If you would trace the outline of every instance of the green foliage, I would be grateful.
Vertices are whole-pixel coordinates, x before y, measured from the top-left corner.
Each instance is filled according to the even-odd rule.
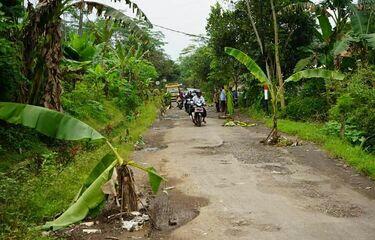
[[[289,77],[284,81],[285,83],[290,82],[296,82],[302,80],[300,79],[315,78],[321,78],[335,80],[343,80],[345,77],[345,75],[341,73],[333,71],[322,69],[309,69],[307,70],[303,70],[295,73]]]
[[[172,102],[171,103],[172,96],[170,92],[165,92],[163,96],[163,106],[166,107],[170,106]]]
[[[88,61],[92,60],[95,55],[97,50],[96,49],[94,42],[95,42],[95,37],[93,34],[89,34],[85,32],[82,36],[77,35],[79,34],[74,34],[70,37],[70,41],[68,42],[63,46],[64,52],[65,57],[77,61]]]
[[[361,68],[350,76],[348,80],[348,86],[342,93],[333,107],[330,112],[331,119],[340,122],[344,119],[345,123],[346,124],[359,131],[364,133],[365,140],[363,144],[364,148],[370,151],[374,151],[375,141],[374,137],[375,135],[375,110],[373,106],[375,106],[375,94],[374,83],[375,76],[373,67],[366,68]]]
[[[355,126],[347,125],[345,125],[345,137],[351,144],[356,145],[361,145],[365,141],[364,132],[357,130]],[[334,121],[330,121],[325,124],[325,125],[323,129],[326,133],[326,134],[335,136],[339,137],[340,136],[340,132],[341,124],[338,122]]]
[[[77,140],[88,139],[92,140],[105,139],[102,135],[84,123],[74,118],[55,111],[40,107],[15,103],[0,103],[0,119],[7,121],[14,124],[20,124],[24,126],[32,128],[45,135],[59,139],[66,140]],[[96,166],[93,172],[80,192],[75,203],[58,218],[55,221],[46,223],[42,228],[49,229],[49,228],[58,229],[64,227],[81,220],[86,217],[90,209],[97,207],[104,199],[104,194],[101,190],[101,186],[109,179],[109,175],[114,166],[118,163],[123,165],[123,160],[114,149],[109,142],[107,142],[116,156],[117,161],[113,160],[110,166],[103,170]],[[156,174],[155,169],[146,169],[133,162],[129,161],[125,163],[148,172],[153,191],[156,192],[162,178]],[[109,156],[109,154],[99,165],[101,166]],[[48,160],[50,155],[46,155],[44,157]],[[96,177],[92,182],[92,175]]]
[[[117,161],[115,155],[105,155],[102,159],[90,174],[84,185],[84,189],[80,191],[76,201],[60,216],[52,222],[48,222],[42,227],[45,229],[51,229],[56,230],[65,227],[82,220],[86,217],[90,209],[96,208],[100,203],[104,201],[106,195],[102,192],[101,188],[111,177],[112,170],[116,165]],[[108,161],[112,163],[106,168],[102,169]]]
[[[157,193],[161,183],[163,179],[157,174],[156,170],[152,167],[148,168],[148,176],[150,180],[151,188],[154,193]]]
[[[62,97],[62,103],[64,107],[64,110],[73,116],[78,118],[82,120],[93,118],[100,120],[104,122],[108,120],[108,116],[105,112],[105,108],[103,104],[103,97],[101,90],[101,86],[91,85],[85,82],[81,82],[76,84],[76,88],[70,92],[66,92]],[[96,94],[99,90],[100,94]]]
[[[287,106],[285,110],[286,117],[294,120],[313,121],[324,121],[327,117],[329,106],[324,98],[303,96],[305,97],[295,97],[291,99]]]
[[[85,139],[96,140],[105,138],[101,134],[84,123],[74,118],[62,113],[44,108],[40,107],[22,104],[0,102],[0,119],[15,124],[19,124],[33,129],[47,136],[63,140],[80,140]]]
[[[233,96],[231,91],[227,90],[226,92],[227,104],[227,111],[229,115],[233,115],[234,113],[234,105]]]
[[[318,18],[320,26],[324,40],[328,40],[332,34],[332,27],[329,21],[329,18],[325,15],[319,15]]]
[[[269,86],[273,84],[271,82],[261,68],[258,66],[254,60],[241,51],[237,49],[231,48],[225,48],[225,52],[229,55],[234,57],[235,58],[241,63],[246,66],[246,67],[254,77],[260,81],[260,83],[269,85]]]
[[[119,90],[115,99],[116,102],[119,107],[124,110],[126,115],[127,115],[133,112],[141,103],[141,99],[133,85],[129,83],[124,83],[119,89],[118,87]],[[110,90],[113,91],[113,88]]]
[[[193,48],[191,52],[189,49],[185,49],[184,53],[180,57],[180,63],[181,79],[183,83],[187,86],[200,88],[204,91],[211,92],[213,87],[218,87],[219,84],[216,78],[213,82],[210,75],[211,67],[211,62],[212,58],[211,53],[211,49],[206,46],[195,48],[195,46],[189,46]]]
[[[19,89],[20,85],[24,80],[23,76],[21,72],[22,66],[22,58],[20,52],[21,48],[19,42],[10,37],[17,30],[17,26],[9,21],[1,15],[1,10],[0,13],[0,70],[0,101],[14,101],[19,94]],[[9,10],[11,15],[14,15],[13,10]]]
[[[240,62],[245,65],[250,72],[259,82],[268,86],[271,95],[272,111],[272,116],[274,124],[273,128],[277,130],[278,108],[278,104],[280,93],[280,86],[278,86],[269,79],[258,65],[247,55],[241,51],[236,49],[230,48],[226,48],[225,51],[230,55],[237,59]],[[311,69],[307,70],[303,70],[295,73],[285,80],[284,83],[293,82],[297,82],[302,79],[315,78],[320,78],[336,80],[343,80],[346,76],[343,74],[338,72],[322,69]],[[306,110],[302,110],[302,112],[297,112],[297,114],[301,113],[306,114]],[[299,109],[293,109],[293,111],[298,110]],[[306,105],[301,105],[304,107]]]

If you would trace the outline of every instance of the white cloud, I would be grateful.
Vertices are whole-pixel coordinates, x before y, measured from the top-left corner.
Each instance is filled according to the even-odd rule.
[[[205,34],[206,18],[209,16],[210,8],[217,0],[159,0],[155,1],[149,0],[136,0],[139,6],[146,14],[152,23],[181,31],[198,35]],[[162,31],[165,36],[165,40],[167,43],[165,47],[166,53],[172,57],[172,59],[177,59],[181,50],[192,43],[190,37],[177,33],[166,30],[160,29],[156,27],[155,29]]]

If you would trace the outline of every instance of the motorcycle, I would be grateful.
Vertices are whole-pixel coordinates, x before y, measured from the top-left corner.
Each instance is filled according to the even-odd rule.
[[[191,98],[187,98],[186,100],[185,98],[185,109],[186,113],[190,114],[189,115],[191,114],[191,110],[193,105],[193,102]]]
[[[193,122],[196,126],[201,127],[203,119],[204,108],[203,104],[197,103],[194,106],[194,108],[192,116]]]

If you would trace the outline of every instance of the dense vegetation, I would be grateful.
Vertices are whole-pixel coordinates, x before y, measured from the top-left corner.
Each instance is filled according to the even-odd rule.
[[[81,186],[111,150],[119,156],[112,157],[126,161],[134,145],[141,140],[141,134],[155,119],[161,99],[160,93],[165,82],[183,81],[187,86],[202,88],[208,98],[224,84],[240,91],[240,106],[253,116],[262,119],[272,127],[319,143],[335,156],[341,157],[370,176],[375,176],[375,1],[325,0],[319,2],[303,0],[250,0],[224,1],[226,7],[216,3],[212,8],[206,25],[207,36],[183,51],[178,65],[163,52],[163,38],[161,33],[154,30],[146,15],[131,0],[115,1],[133,10],[134,16],[128,16],[112,7],[94,1],[76,0],[41,0],[35,5],[30,3],[25,7],[22,0],[0,1],[0,101],[41,106],[45,108],[27,108],[38,119],[37,111],[54,110],[54,116],[79,119],[96,129],[101,138],[107,141],[107,145],[86,140],[71,142],[56,139],[26,127],[0,120],[0,239],[34,239],[43,238],[36,227],[59,216],[68,208]],[[1,103],[0,118],[15,123],[23,122],[17,111],[7,112],[9,104]],[[271,89],[270,113],[264,111],[263,88],[264,83]],[[55,132],[57,124],[44,124],[44,132]],[[95,206],[89,213],[95,215],[100,206]],[[24,110],[24,105],[11,105]],[[266,118],[272,113],[273,120]]]
[[[241,91],[240,102],[242,107],[250,108],[253,115],[265,114],[263,98],[263,84],[240,63],[225,52],[225,46],[238,49],[250,56],[264,72],[278,91],[278,117],[299,121],[323,123],[322,134],[340,138],[370,154],[368,160],[374,164],[375,138],[375,107],[375,20],[374,16],[375,2],[370,0],[361,0],[356,3],[349,0],[345,1],[325,0],[318,3],[311,1],[270,0],[265,1],[238,0],[240,1],[227,1],[226,8],[219,4],[212,6],[206,28],[208,38],[196,45],[186,48],[180,58],[181,76],[185,82],[202,87],[209,96],[223,85],[228,85]],[[299,71],[309,69],[322,69],[345,73],[344,81],[331,78],[321,78],[305,79],[293,84],[284,84],[286,78]],[[372,169],[370,175],[375,176]]]
[[[116,147],[122,147],[118,152],[126,160],[134,144],[139,140],[142,133],[155,119],[159,102],[159,89],[165,81],[177,81],[179,74],[178,66],[162,51],[163,42],[161,33],[153,30],[151,24],[138,6],[129,1],[118,3],[135,10],[135,18],[130,17],[111,7],[86,0],[83,5],[74,1],[41,1],[36,5],[29,4],[25,9],[21,0],[0,2],[0,102],[17,102],[47,107],[80,119],[99,131]],[[41,235],[32,228],[53,219],[68,207],[89,173],[109,149],[101,143],[86,141],[68,142],[51,138],[24,127],[0,121],[0,151],[1,155],[0,172],[0,238],[17,239],[35,239]]]

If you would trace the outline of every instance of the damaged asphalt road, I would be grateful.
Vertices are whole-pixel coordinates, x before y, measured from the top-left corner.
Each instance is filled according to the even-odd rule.
[[[237,127],[222,127],[224,120],[218,119],[216,114],[210,112],[206,127],[194,127],[183,110],[171,109],[164,118],[156,122],[144,137],[146,144],[156,151],[141,150],[136,152],[134,158],[141,163],[154,166],[169,179],[160,192],[151,202],[151,210],[157,229],[150,236],[154,239],[276,239],[280,240],[305,239],[336,240],[351,239],[375,239],[375,201],[374,182],[359,174],[343,163],[332,158],[312,144],[306,142],[301,146],[287,147],[264,146],[258,142],[265,137],[269,130],[263,126],[256,126],[247,128]]]

